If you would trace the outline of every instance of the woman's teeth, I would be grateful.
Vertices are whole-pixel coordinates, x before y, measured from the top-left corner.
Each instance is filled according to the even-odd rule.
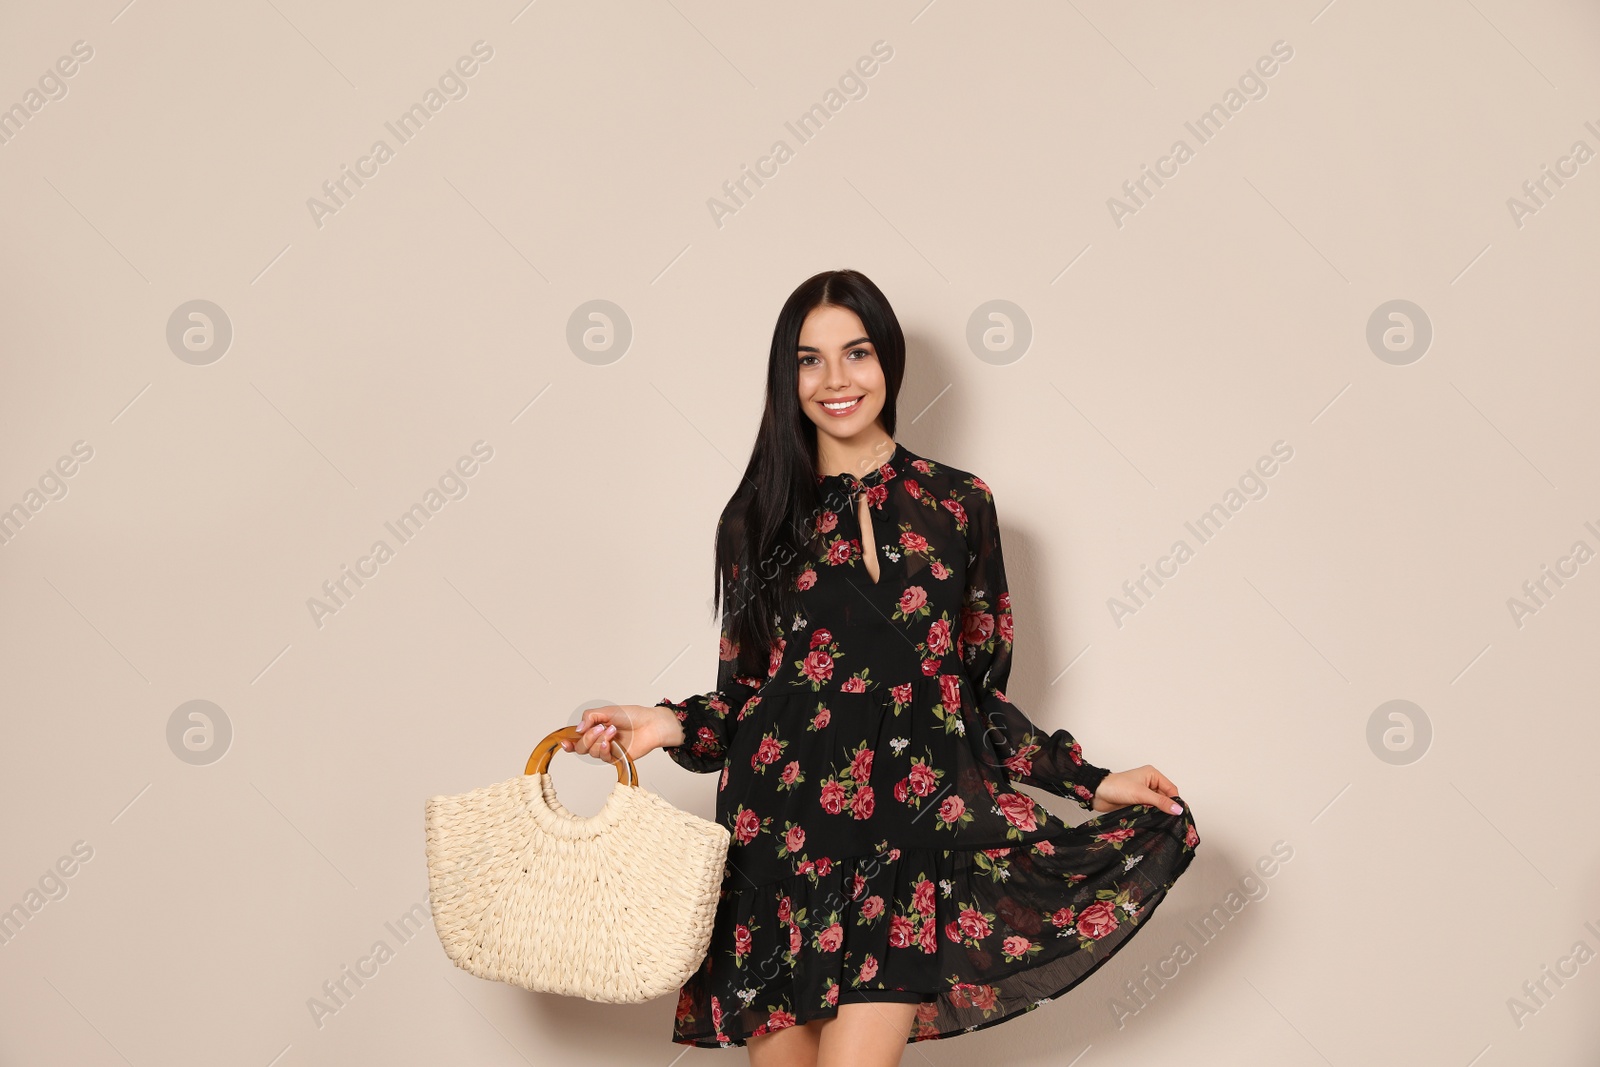
[[[848,401],[832,402],[823,402],[823,406],[831,413],[838,414],[846,414],[852,411],[858,405],[861,398],[857,397]]]

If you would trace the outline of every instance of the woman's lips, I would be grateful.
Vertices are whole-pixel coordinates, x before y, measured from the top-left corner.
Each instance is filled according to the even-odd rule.
[[[847,407],[840,409],[829,408],[826,401],[822,405],[824,412],[835,417],[847,417],[859,409],[860,402],[863,397],[856,397],[852,403]]]

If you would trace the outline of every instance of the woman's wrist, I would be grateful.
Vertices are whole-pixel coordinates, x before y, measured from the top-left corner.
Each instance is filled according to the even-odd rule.
[[[685,739],[683,727],[675,712],[669,707],[661,705],[640,708],[646,723],[644,733],[652,748],[664,748],[681,744]]]

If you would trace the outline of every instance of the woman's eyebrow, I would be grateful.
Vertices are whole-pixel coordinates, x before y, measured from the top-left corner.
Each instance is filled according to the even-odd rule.
[[[842,349],[848,349],[863,344],[870,344],[870,338],[864,336],[850,341],[841,346]],[[820,354],[820,350],[812,346],[800,345],[797,348],[797,352],[807,352]]]

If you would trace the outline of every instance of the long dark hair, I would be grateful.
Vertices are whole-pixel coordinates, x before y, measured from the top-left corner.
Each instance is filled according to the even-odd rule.
[[[904,375],[905,345],[901,327],[886,297],[868,277],[852,269],[819,272],[799,285],[782,305],[774,330],[769,355],[764,413],[747,467],[718,524],[715,541],[715,592],[728,637],[738,650],[738,673],[765,679],[777,629],[783,631],[796,611],[795,580],[808,554],[819,550],[816,519],[823,509],[839,510],[844,501],[824,501],[818,493],[816,425],[801,411],[798,395],[798,341],[804,319],[817,306],[831,305],[849,309],[859,317],[873,345],[885,379],[887,396],[879,420],[892,438],[896,426],[897,396]]]

